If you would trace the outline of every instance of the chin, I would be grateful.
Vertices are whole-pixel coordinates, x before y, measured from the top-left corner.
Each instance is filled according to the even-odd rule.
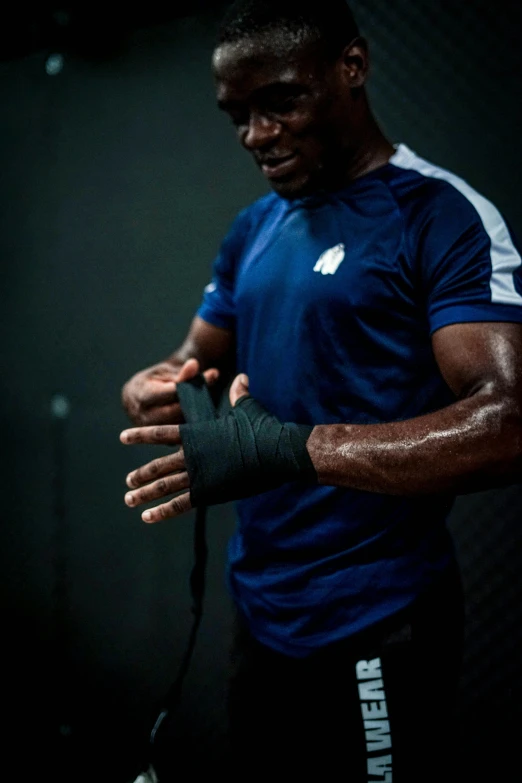
[[[269,180],[272,189],[280,196],[288,200],[296,199],[305,197],[314,193],[321,189],[319,185],[312,180],[308,175],[285,179],[282,178],[278,180]]]

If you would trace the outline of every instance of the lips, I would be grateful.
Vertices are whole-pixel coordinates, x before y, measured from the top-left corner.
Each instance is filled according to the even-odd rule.
[[[285,175],[291,172],[297,160],[297,153],[292,153],[284,156],[268,157],[261,161],[261,168],[263,173],[269,178],[277,178]]]

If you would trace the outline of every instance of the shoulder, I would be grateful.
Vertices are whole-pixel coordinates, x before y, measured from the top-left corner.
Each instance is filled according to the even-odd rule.
[[[269,193],[242,209],[237,213],[223,239],[214,263],[219,270],[231,273],[237,266],[250,244],[268,222],[272,224],[274,211],[278,208],[281,201],[275,194]]]
[[[268,193],[258,199],[238,212],[232,226],[232,230],[236,232],[240,233],[244,236],[257,227],[281,208],[283,200],[274,193]]]
[[[395,189],[408,215],[410,259],[419,263],[423,278],[431,287],[432,295],[438,298],[438,307],[459,307],[452,316],[463,317],[463,302],[467,303],[467,320],[474,318],[478,320],[520,320],[520,306],[522,302],[522,260],[515,237],[497,207],[461,177],[420,157],[401,144],[387,166],[391,189]],[[491,309],[492,305],[517,305],[510,313],[499,311],[498,307]]]
[[[390,160],[390,165],[387,169],[387,184],[394,196],[410,227],[420,229],[433,222],[439,226],[443,223],[450,227],[456,228],[474,224],[483,226],[486,232],[503,219],[494,204],[470,185],[466,180],[456,174],[417,155],[405,145],[400,144]]]

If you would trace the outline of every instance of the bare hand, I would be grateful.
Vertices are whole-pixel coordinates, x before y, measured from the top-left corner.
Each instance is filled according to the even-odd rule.
[[[151,461],[129,474],[126,479],[126,483],[130,490],[125,496],[126,506],[135,507],[179,492],[183,492],[170,500],[145,511],[141,515],[144,522],[152,523],[179,516],[192,508],[189,492],[182,491],[190,489],[189,477],[185,466],[183,450],[181,447],[177,452]],[[141,444],[158,444],[164,446],[181,446],[181,441],[178,424],[170,425],[145,426],[123,430],[120,435],[120,440],[124,445]],[[238,399],[248,393],[248,381],[245,375],[238,375],[230,386],[230,401],[233,406]],[[177,381],[184,380],[178,376]]]
[[[168,362],[160,363],[137,373],[124,385],[122,392],[122,399],[123,405],[131,421],[138,425],[165,424],[182,421],[182,415],[176,392],[176,384],[190,379],[200,372],[199,362],[195,359],[191,358],[178,368]],[[215,368],[211,368],[204,373],[207,384],[211,385],[218,379],[219,371]]]

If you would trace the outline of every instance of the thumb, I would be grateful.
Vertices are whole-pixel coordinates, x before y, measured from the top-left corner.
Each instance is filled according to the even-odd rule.
[[[194,358],[190,358],[184,363],[180,369],[176,378],[176,382],[183,382],[187,381],[196,376],[199,372],[200,367],[198,360]]]
[[[244,374],[239,374],[233,381],[230,388],[229,397],[230,403],[233,407],[240,398],[248,394],[249,394],[249,382],[248,377]]]

